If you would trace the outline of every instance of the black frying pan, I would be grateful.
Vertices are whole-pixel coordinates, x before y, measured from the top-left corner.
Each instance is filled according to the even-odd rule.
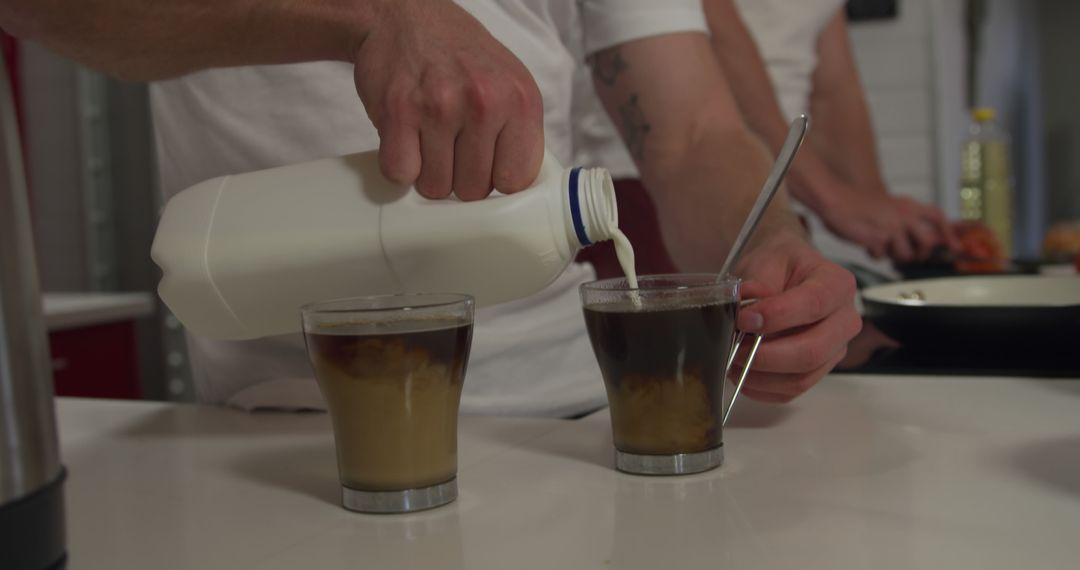
[[[909,347],[955,348],[995,350],[1022,350],[1032,347],[1058,347],[1073,351],[1080,360],[1080,276],[965,276],[895,282],[863,289],[864,316],[889,336]]]

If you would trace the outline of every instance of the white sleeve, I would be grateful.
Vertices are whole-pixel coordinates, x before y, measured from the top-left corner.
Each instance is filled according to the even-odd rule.
[[[708,32],[701,0],[577,0],[580,8],[585,54],[589,55],[597,51],[640,38],[679,32]]]

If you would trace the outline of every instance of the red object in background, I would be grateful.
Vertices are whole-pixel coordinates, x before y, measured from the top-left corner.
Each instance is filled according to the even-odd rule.
[[[51,332],[49,338],[53,367],[55,391],[58,396],[130,399],[139,399],[141,395],[139,376],[135,322],[130,320],[106,324]]]
[[[956,262],[956,270],[962,273],[993,273],[1005,271],[1007,261],[1004,255],[1004,249],[999,239],[989,227],[980,222],[974,221],[959,221],[952,225],[961,243],[963,257]]]
[[[18,40],[0,29],[0,47],[4,60],[12,95],[16,118],[16,123],[22,155],[28,193],[32,194],[29,177],[30,178],[29,159],[27,150],[25,120],[22,89],[20,77],[20,49]],[[35,207],[32,198],[29,205],[32,213]]]
[[[18,40],[0,29],[0,46],[2,46],[4,61],[11,87],[16,114],[16,119],[19,129],[21,140],[25,141],[24,115],[22,101],[22,93],[20,77],[20,64]]]
[[[636,271],[640,275],[674,273],[678,272],[667,251],[662,239],[657,213],[654,204],[643,185],[636,179],[622,179],[614,181],[618,209],[619,227],[626,235],[634,247]],[[593,265],[599,279],[624,276],[618,262],[612,242],[608,241],[585,248],[577,255],[576,262],[589,262]]]

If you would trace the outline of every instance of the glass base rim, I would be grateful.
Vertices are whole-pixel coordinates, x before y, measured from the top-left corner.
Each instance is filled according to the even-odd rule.
[[[714,469],[722,465],[724,460],[723,443],[719,446],[702,452],[658,455],[637,454],[616,450],[616,470],[626,473],[640,475],[681,475],[698,473]]]
[[[352,512],[380,514],[408,513],[431,509],[451,503],[458,497],[457,479],[455,477],[445,482],[426,487],[393,491],[365,491],[341,486],[343,508]]]

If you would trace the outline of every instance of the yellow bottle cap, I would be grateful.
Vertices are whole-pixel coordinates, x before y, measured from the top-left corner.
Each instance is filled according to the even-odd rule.
[[[995,118],[995,110],[989,107],[980,107],[972,110],[972,116],[974,120],[981,123],[993,121]]]

